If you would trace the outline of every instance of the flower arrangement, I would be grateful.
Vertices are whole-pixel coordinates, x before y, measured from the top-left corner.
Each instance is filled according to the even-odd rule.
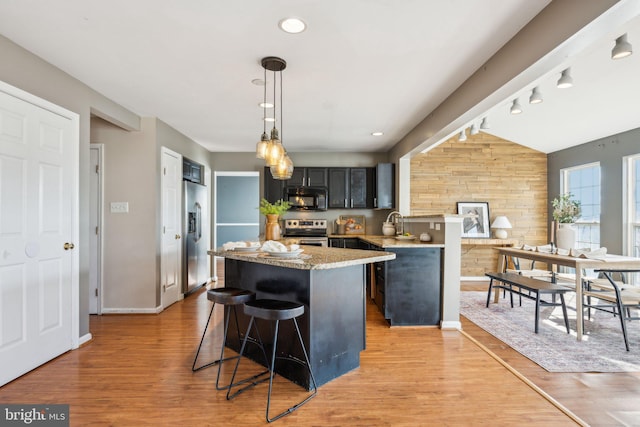
[[[263,198],[260,203],[259,209],[261,214],[268,215],[275,214],[279,216],[283,214],[290,209],[291,205],[287,202],[281,199],[272,204],[264,198]]]
[[[580,201],[572,199],[572,193],[567,193],[557,197],[552,201],[553,213],[553,219],[559,223],[574,223],[581,216],[581,205]]]

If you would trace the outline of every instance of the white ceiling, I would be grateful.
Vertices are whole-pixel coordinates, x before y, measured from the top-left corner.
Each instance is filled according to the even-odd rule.
[[[212,0],[62,0],[0,0],[0,33],[140,116],[155,116],[212,151],[253,151],[262,131],[262,109],[257,106],[263,96],[263,87],[250,82],[263,77],[260,58],[273,55],[285,58],[283,142],[288,151],[348,151],[371,152],[388,150],[430,113],[550,2],[546,0],[400,0],[273,0],[216,1]],[[491,133],[547,153],[555,150],[640,126],[640,120],[627,101],[634,101],[640,95],[638,74],[640,54],[621,61],[606,60],[613,44],[611,39],[602,41],[572,65],[575,87],[561,92],[551,86],[558,76],[542,76],[539,83],[546,101],[537,106],[529,106],[521,96],[524,113],[516,117],[509,115],[506,102],[490,110]],[[290,16],[301,17],[309,28],[296,36],[278,30],[278,20]],[[640,32],[630,27],[628,40],[640,42]],[[381,138],[369,135],[378,129],[386,133]],[[622,116],[618,119],[603,116],[603,111]]]

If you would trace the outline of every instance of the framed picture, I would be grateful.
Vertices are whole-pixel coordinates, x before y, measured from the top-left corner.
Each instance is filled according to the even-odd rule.
[[[457,202],[457,213],[464,216],[463,223],[462,238],[490,238],[489,211],[489,207],[487,202]]]

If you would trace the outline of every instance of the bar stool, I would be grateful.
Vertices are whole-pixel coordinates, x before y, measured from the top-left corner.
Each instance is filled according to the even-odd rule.
[[[248,328],[240,350],[240,357],[242,356],[247,342],[248,333],[256,318],[272,321],[275,321],[275,326],[271,362],[269,366],[270,373],[266,412],[266,421],[272,422],[284,416],[289,414],[307,402],[317,394],[317,385],[311,368],[309,359],[296,319],[304,313],[304,305],[299,303],[293,302],[269,299],[256,299],[245,303],[244,308],[244,313],[251,316]],[[276,349],[278,337],[279,323],[282,320],[293,320],[299,342],[304,354],[305,360],[304,362],[296,358],[281,356],[277,358],[284,359],[306,366],[310,375],[313,385],[313,392],[300,402],[272,418],[269,417],[271,395],[272,391],[276,356]],[[240,361],[239,357],[232,376],[231,383],[227,390],[227,399],[229,400],[241,393],[254,384],[245,387],[231,394],[232,387],[240,383],[233,384]]]
[[[216,381],[216,390],[223,390],[229,388],[229,386],[220,387],[219,383],[221,367],[222,363],[229,360],[240,359],[241,355],[224,358],[224,352],[226,344],[231,311],[232,308],[236,323],[236,330],[238,337],[238,343],[241,339],[238,320],[236,306],[242,304],[255,300],[256,296],[254,292],[238,288],[230,287],[214,288],[207,291],[207,299],[213,302],[209,316],[199,345],[193,362],[192,369],[193,372],[218,364],[218,371]],[[223,304],[226,308],[224,334],[220,358],[200,366],[196,367],[197,360],[214,310],[216,304]],[[267,357],[256,327],[256,331],[259,342],[252,339],[250,341],[260,345],[266,361]],[[242,382],[242,383],[256,378],[270,371],[266,370]],[[243,342],[246,342],[249,335],[250,330],[248,329]]]

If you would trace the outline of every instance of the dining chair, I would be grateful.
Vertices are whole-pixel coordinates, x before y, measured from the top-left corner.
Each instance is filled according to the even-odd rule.
[[[629,346],[626,322],[632,320],[640,320],[640,315],[637,311],[634,315],[631,309],[640,310],[640,287],[635,287],[626,283],[626,278],[625,273],[629,273],[640,272],[640,270],[595,270],[598,275],[598,279],[591,279],[583,281],[583,309],[587,307],[589,319],[591,316],[591,309],[607,312],[612,314],[620,319],[626,350],[630,350]],[[599,300],[593,303],[592,299]]]

